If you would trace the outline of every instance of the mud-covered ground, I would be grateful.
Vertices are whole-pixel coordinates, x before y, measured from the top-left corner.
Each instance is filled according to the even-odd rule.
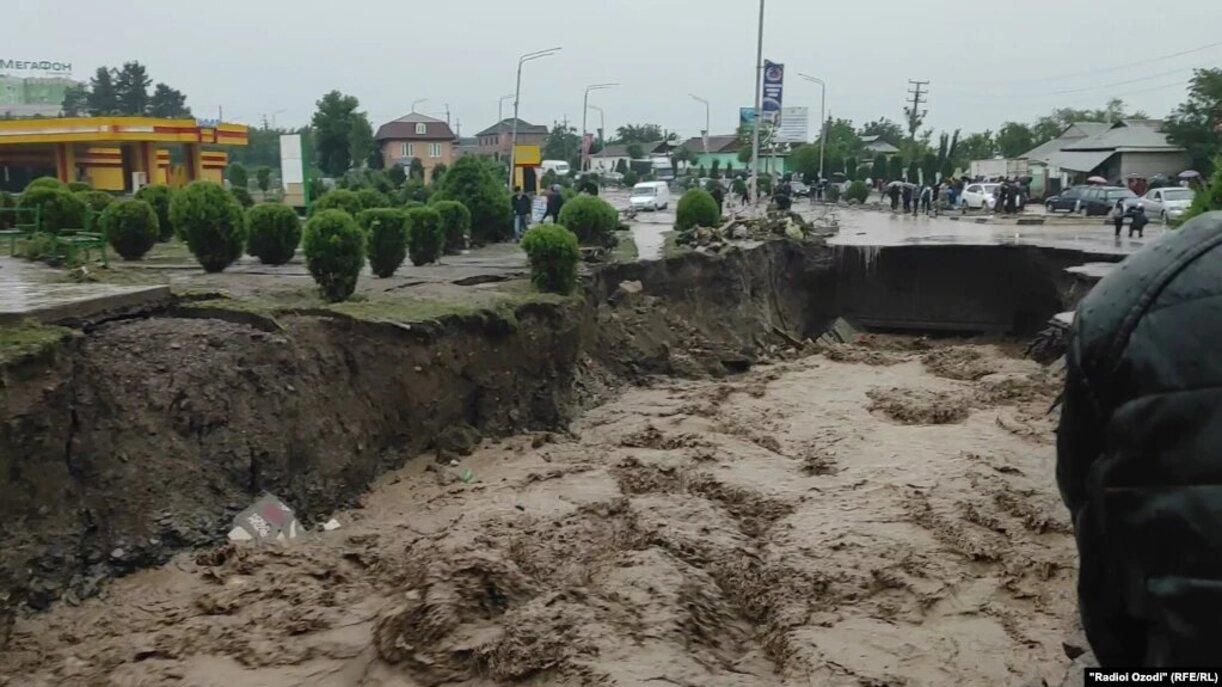
[[[859,345],[838,347],[720,381],[660,380],[588,412],[565,433],[523,435],[480,445],[472,455],[443,465],[424,455],[382,478],[357,509],[336,514],[342,526],[283,548],[224,547],[178,556],[169,564],[116,580],[96,599],[22,619],[0,661],[0,684],[381,685],[903,685],[1060,684],[1069,662],[1063,644],[1076,636],[1073,539],[1054,486],[1051,405],[1058,379],[1005,347],[870,337]]]

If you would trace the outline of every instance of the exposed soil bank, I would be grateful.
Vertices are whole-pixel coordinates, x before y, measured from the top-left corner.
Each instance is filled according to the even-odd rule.
[[[951,323],[958,328],[1023,330],[1062,308],[1057,296],[1061,262],[1076,264],[1082,257],[1022,248],[946,248],[962,274],[938,267],[939,248],[864,250],[778,241],[749,250],[608,267],[595,274],[584,299],[523,305],[511,314],[484,313],[408,325],[296,314],[273,321],[240,314],[220,318],[182,309],[102,324],[50,353],[5,369],[0,397],[0,516],[6,524],[0,539],[0,589],[10,590],[9,604],[41,609],[60,596],[72,602],[95,593],[102,579],[161,562],[182,547],[215,542],[228,530],[230,518],[264,490],[279,494],[308,522],[354,502],[375,477],[424,449],[463,450],[477,437],[561,427],[618,381],[656,373],[695,376],[742,371],[790,339],[816,335],[838,314],[847,313],[880,325]]]

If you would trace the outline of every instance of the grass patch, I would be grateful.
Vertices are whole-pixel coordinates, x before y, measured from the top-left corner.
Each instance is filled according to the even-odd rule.
[[[663,232],[663,244],[661,254],[661,258],[666,258],[675,257],[689,251],[690,250],[677,244],[677,239],[679,232],[672,230]]]
[[[618,240],[616,247],[611,251],[611,262],[636,262],[639,258],[639,252],[638,247],[635,242],[631,231],[618,231],[614,233]]]
[[[73,330],[63,327],[42,324],[32,320],[25,320],[19,323],[8,325],[0,325],[0,365],[8,363],[25,356],[38,353],[65,340],[73,335]]]

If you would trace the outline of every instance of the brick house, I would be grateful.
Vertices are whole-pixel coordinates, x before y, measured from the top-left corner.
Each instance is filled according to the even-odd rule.
[[[492,157],[497,159],[508,158],[513,134],[513,118],[507,118],[476,134],[476,151],[481,155]],[[518,118],[517,139],[517,145],[532,145],[543,146],[548,133],[548,127],[544,125],[534,125]]]
[[[381,151],[385,167],[389,168],[397,164],[408,166],[412,157],[421,161],[425,171],[426,179],[432,179],[432,170],[438,163],[451,167],[455,159],[456,136],[445,121],[414,112],[379,126],[375,136],[375,141]]]

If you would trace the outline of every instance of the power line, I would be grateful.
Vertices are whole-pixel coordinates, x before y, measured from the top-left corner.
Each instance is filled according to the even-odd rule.
[[[1132,62],[1087,70],[1080,72],[1044,77],[1035,77],[1023,79],[1007,79],[1007,83],[1036,83],[1050,81],[1058,81],[1119,71],[1136,66],[1142,66],[1200,52],[1222,46],[1222,41],[1169,54],[1147,58]],[[961,82],[966,83],[984,84],[991,85],[997,82],[992,80],[990,81]]]
[[[1081,93],[1112,88],[1119,86],[1162,78],[1169,76],[1182,74],[1186,68],[1179,68],[1174,70],[1132,79],[1080,88],[1047,91],[1000,94],[981,94],[996,97],[1037,97]],[[945,90],[953,92],[976,92],[952,87]]]
[[[1043,96],[1058,95],[1062,92],[1033,93],[1029,94],[996,94],[957,90],[952,92],[955,98],[965,98],[970,100],[994,102],[1000,100],[1026,100],[1037,99]],[[1156,91],[1174,87],[1180,87],[1192,83],[1191,79],[1172,82],[1147,88],[1108,93],[1109,97],[1120,97]],[[1132,80],[1124,83],[1131,83],[1139,80]],[[1110,84],[1106,87],[1114,86],[1119,84]]]

